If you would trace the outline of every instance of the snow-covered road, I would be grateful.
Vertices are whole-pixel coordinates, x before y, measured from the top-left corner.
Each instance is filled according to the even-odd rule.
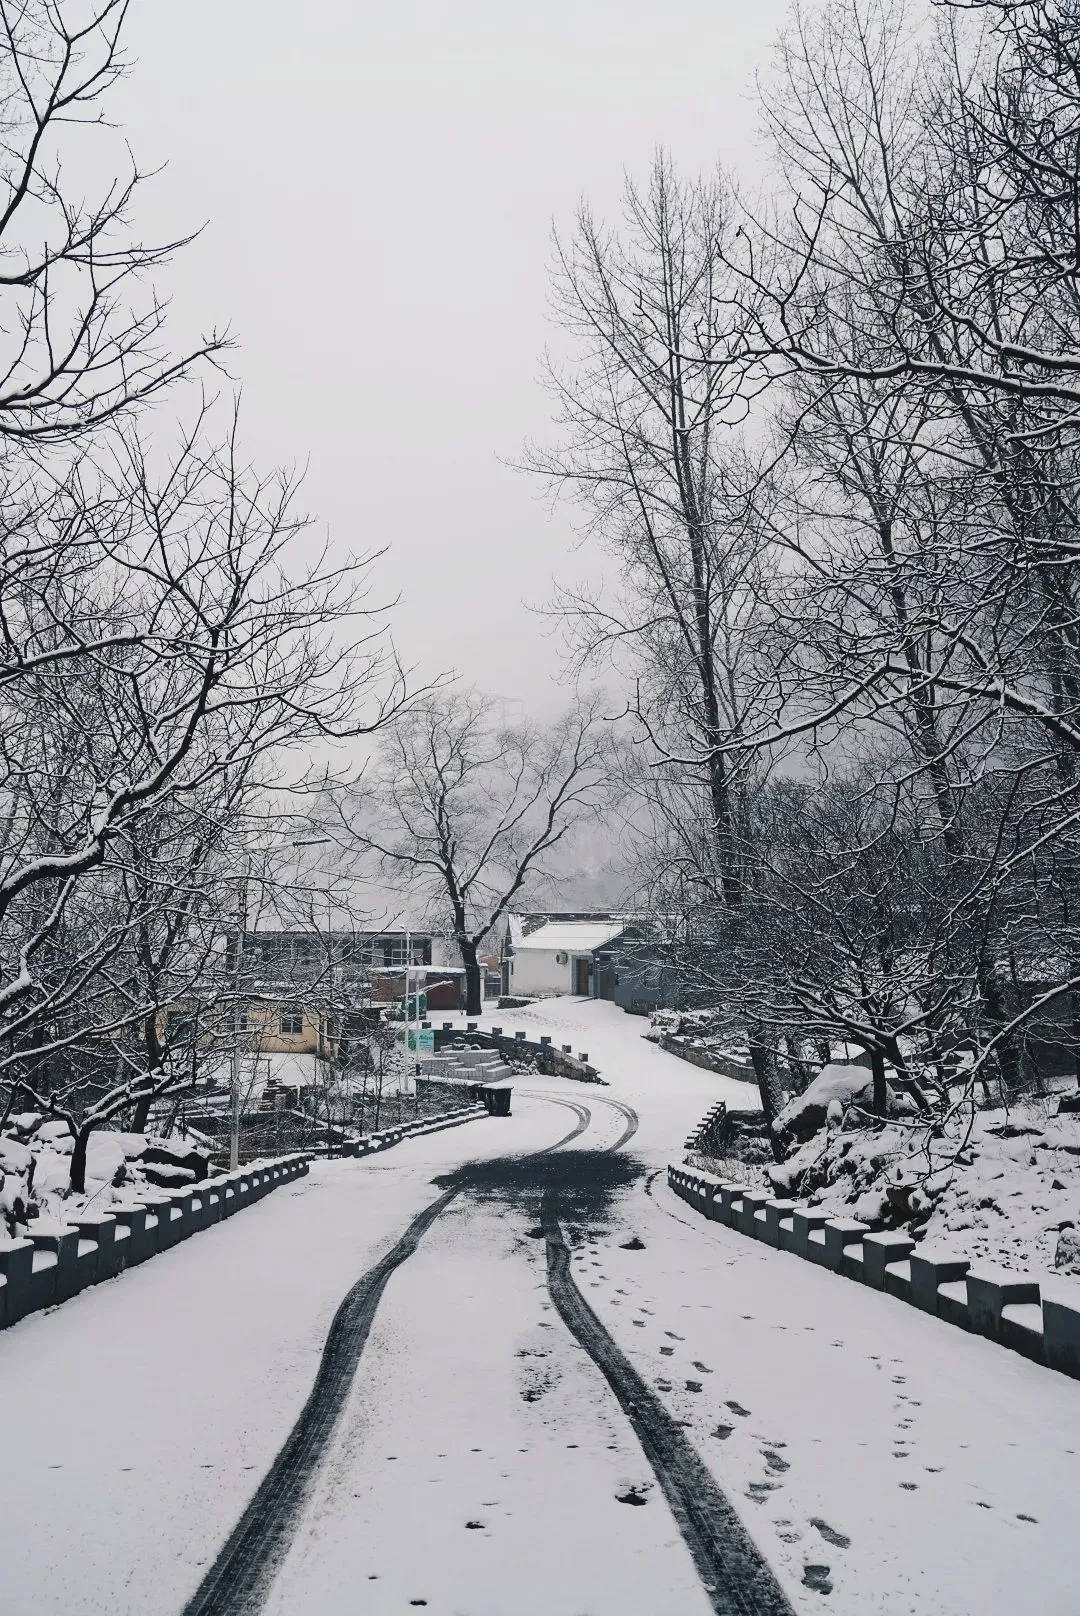
[[[0,1335],[3,1426],[0,1439],[0,1613],[19,1616],[180,1616],[302,1411],[337,1304],[464,1162],[546,1150],[590,1117],[559,1154],[588,1152],[612,1193],[564,1217],[579,1288],[644,1382],[659,1393],[774,1568],[795,1610],[853,1616],[1073,1616],[1080,1607],[1080,1552],[1072,1525],[1080,1476],[1080,1387],[880,1296],[697,1219],[668,1192],[661,1169],[717,1097],[750,1104],[750,1090],[677,1061],[639,1039],[644,1024],[598,1002],[558,1001],[496,1018],[587,1048],[611,1086],[598,1089],[538,1077],[517,1085],[512,1119],[487,1119],[407,1144],[375,1161],[333,1163],[136,1271]],[[540,1179],[499,1165],[451,1203],[389,1280],[344,1407],[261,1608],[274,1613],[395,1612],[420,1604],[449,1616],[648,1616],[715,1609],[625,1414],[552,1305],[538,1220]],[[627,1107],[641,1119],[622,1149],[626,1172],[610,1178],[611,1147],[628,1134]]]

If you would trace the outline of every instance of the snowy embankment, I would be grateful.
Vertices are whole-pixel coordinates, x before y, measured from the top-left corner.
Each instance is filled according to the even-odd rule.
[[[868,1125],[868,1074],[859,1068],[834,1066],[826,1068],[781,1117],[792,1139],[802,1141],[788,1159],[759,1173],[777,1194],[795,1196],[831,1213],[845,1213],[878,1228],[906,1228],[919,1239],[945,1244],[957,1255],[1041,1277],[1054,1273],[1080,1273],[1080,1114],[1057,1115],[1057,1100],[1027,1100],[1008,1109],[959,1107],[948,1120],[932,1128],[890,1097],[891,1119],[884,1125]],[[746,1168],[747,1183],[759,1177],[758,1169]]]
[[[45,1120],[38,1112],[25,1112],[10,1118],[0,1138],[0,1233],[15,1236],[40,1220],[56,1223],[69,1222],[77,1216],[107,1212],[115,1204],[131,1204],[140,1194],[182,1188],[207,1177],[207,1153],[191,1144],[142,1134],[105,1131],[93,1133],[88,1141],[84,1190],[71,1189],[71,1161],[75,1141],[66,1122]]]

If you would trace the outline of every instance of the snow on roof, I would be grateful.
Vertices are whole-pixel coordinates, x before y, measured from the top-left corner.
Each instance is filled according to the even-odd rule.
[[[622,934],[626,927],[626,920],[609,921],[552,922],[542,926],[515,943],[515,952],[538,950],[589,953]]]

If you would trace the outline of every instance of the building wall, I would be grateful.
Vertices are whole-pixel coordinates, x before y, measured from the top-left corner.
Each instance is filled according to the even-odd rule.
[[[578,957],[591,961],[591,955],[568,953],[566,963],[557,963],[558,955],[554,950],[526,949],[515,952],[511,965],[508,992],[513,995],[538,996],[550,996],[574,993],[574,962]]]
[[[252,1047],[260,1053],[271,1054],[316,1054],[320,1052],[320,1031],[321,1019],[318,1013],[307,1010],[302,1010],[302,1031],[298,1033],[285,1033],[281,1031],[282,1006],[259,1005],[248,1008],[247,1033]]]

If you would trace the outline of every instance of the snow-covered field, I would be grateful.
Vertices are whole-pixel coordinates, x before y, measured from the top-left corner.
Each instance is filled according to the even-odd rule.
[[[4,1467],[0,1467],[0,1611],[6,1616],[178,1616],[291,1427],[310,1387],[331,1316],[344,1292],[437,1192],[430,1180],[467,1159],[543,1149],[567,1134],[583,1106],[594,1120],[565,1150],[610,1147],[627,1128],[611,1100],[637,1109],[641,1125],[626,1147],[641,1171],[604,1215],[581,1229],[573,1266],[583,1293],[649,1384],[657,1387],[781,1577],[795,1610],[850,1616],[1073,1616],[1080,1607],[1080,1551],[1071,1525],[1080,1478],[1080,1387],[841,1279],[696,1218],[666,1188],[662,1168],[709,1105],[724,1096],[745,1107],[750,1090],[669,1057],[639,1037],[646,1024],[600,1003],[557,1001],[496,1017],[589,1050],[610,1088],[532,1077],[517,1081],[513,1114],[407,1143],[380,1161],[318,1163],[308,1177],[136,1271],[0,1335]],[[624,1415],[549,1303],[543,1252],[528,1206],[465,1195],[451,1206],[389,1282],[348,1403],[265,1608],[273,1612],[399,1611],[419,1602],[446,1616],[642,1616],[709,1609],[678,1531]]]

